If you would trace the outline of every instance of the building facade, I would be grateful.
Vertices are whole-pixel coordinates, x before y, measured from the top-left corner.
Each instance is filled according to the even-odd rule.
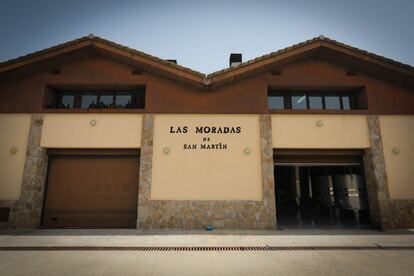
[[[414,227],[414,120],[414,68],[409,66],[323,37],[319,37],[244,63],[239,60],[226,69],[207,75],[94,36],[88,36],[0,64],[0,228],[78,227],[82,228],[201,229],[208,227],[231,229],[274,229],[286,227],[379,227],[383,229]]]

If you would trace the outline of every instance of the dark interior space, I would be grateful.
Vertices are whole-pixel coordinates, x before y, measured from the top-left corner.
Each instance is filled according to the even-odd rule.
[[[276,201],[277,223],[279,229],[306,228],[318,228],[322,229],[337,228],[370,228],[367,195],[363,172],[360,165],[307,164],[279,164],[275,166],[275,187]]]

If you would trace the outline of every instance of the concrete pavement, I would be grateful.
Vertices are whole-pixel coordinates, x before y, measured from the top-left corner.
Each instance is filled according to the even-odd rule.
[[[381,232],[364,230],[354,231],[288,231],[283,233],[270,231],[216,231],[210,232],[194,231],[190,232],[170,231],[102,230],[35,230],[37,231],[0,232],[0,247],[31,246],[35,247],[52,246],[211,246],[334,246],[356,247],[352,250],[236,251],[76,251],[72,250],[62,251],[33,251],[29,250],[9,251],[0,250],[0,275],[253,275],[414,275],[414,250],[407,247],[414,247],[414,232],[406,231]],[[394,246],[400,250],[379,249]],[[369,248],[369,250],[358,250],[357,247]]]

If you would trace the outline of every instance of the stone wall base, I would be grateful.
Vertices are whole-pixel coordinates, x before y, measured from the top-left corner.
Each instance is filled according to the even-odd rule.
[[[264,207],[262,202],[252,201],[152,201],[149,210],[150,214],[146,215],[146,219],[139,225],[140,229],[204,229],[210,225],[218,229],[266,229],[270,230],[275,228],[273,209]]]
[[[381,225],[383,229],[414,228],[414,200],[386,200],[380,202],[381,221]]]

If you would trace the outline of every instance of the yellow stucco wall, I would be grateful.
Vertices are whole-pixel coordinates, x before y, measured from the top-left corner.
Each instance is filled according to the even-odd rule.
[[[31,114],[0,114],[0,200],[18,200],[20,196],[20,192],[23,175],[29,131],[30,130]],[[17,148],[17,152],[13,154],[9,151],[13,148]]]
[[[391,199],[414,199],[414,120],[414,116],[405,115],[389,115],[385,116],[380,116],[380,126],[381,130],[385,161],[387,175],[390,195]],[[393,153],[394,148],[400,152],[397,154]]]
[[[271,115],[272,125],[272,139],[274,148],[289,149],[347,149],[370,148],[367,120],[366,116],[360,115],[331,115],[289,114]],[[318,120],[324,125],[318,127]]]
[[[44,122],[41,139],[41,146],[47,148],[141,148],[142,115],[130,114],[46,114],[44,118]],[[95,126],[90,125],[93,120],[96,122]]]
[[[156,200],[262,200],[261,160],[260,141],[259,116],[255,115],[155,115],[154,127],[153,161],[152,176],[151,199]],[[232,133],[200,134],[195,133],[195,126],[226,127],[241,127],[240,133]],[[228,149],[200,149],[200,144],[215,144],[217,143],[227,144]],[[176,128],[188,126],[188,133],[170,133],[170,127]],[[196,144],[197,149],[184,149],[184,144]],[[250,148],[250,154],[245,154],[245,148]],[[210,139],[210,141],[203,142],[203,138]]]

